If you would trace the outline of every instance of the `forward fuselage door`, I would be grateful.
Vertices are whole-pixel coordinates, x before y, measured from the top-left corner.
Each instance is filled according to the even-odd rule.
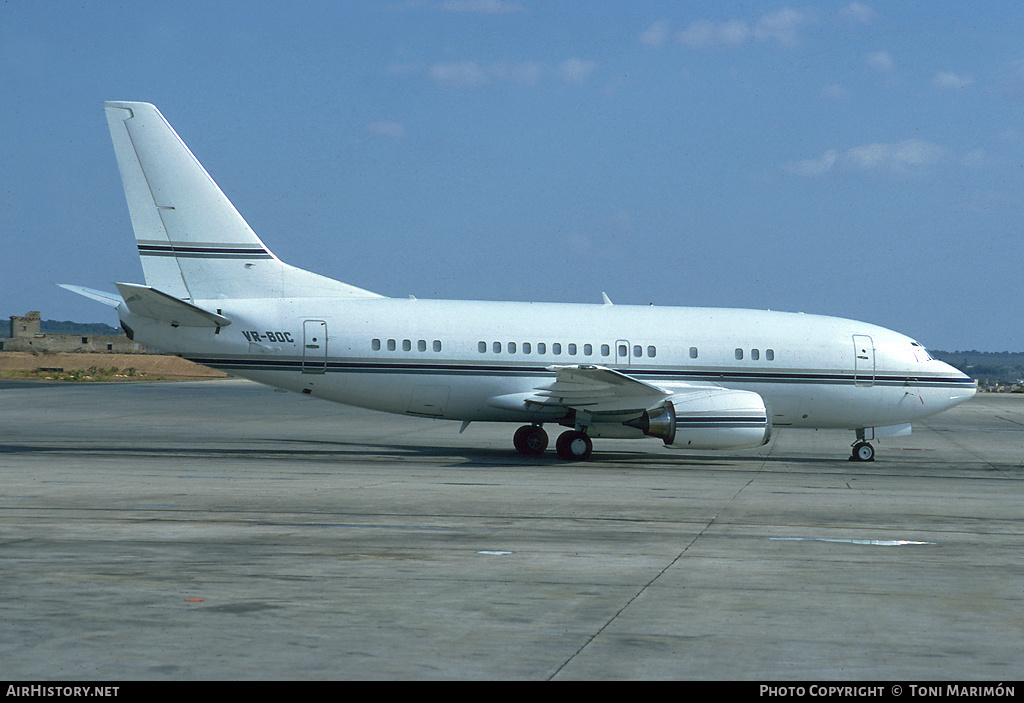
[[[872,337],[864,335],[853,335],[854,351],[854,375],[855,385],[866,387],[873,386],[875,374],[875,357]]]
[[[309,374],[323,374],[326,370],[327,348],[327,337],[326,322],[317,320],[305,320],[304,325],[304,337],[303,350],[302,373]]]

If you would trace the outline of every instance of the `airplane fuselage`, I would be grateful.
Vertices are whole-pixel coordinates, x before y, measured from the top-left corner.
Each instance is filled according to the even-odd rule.
[[[760,394],[775,426],[858,429],[906,424],[954,406],[975,393],[972,379],[934,358],[909,337],[875,325],[840,318],[759,310],[610,305],[446,301],[382,298],[359,299],[297,298],[194,301],[197,305],[232,319],[232,325],[220,329],[174,326],[134,316],[122,306],[121,317],[143,343],[255,381],[341,403],[390,412],[464,421],[557,422],[565,410],[523,407],[516,399],[555,377],[549,367],[563,364],[600,365],[671,390],[674,384],[724,386]]]

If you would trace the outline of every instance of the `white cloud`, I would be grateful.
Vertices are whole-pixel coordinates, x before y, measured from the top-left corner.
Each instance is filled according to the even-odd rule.
[[[755,38],[762,41],[773,41],[781,46],[792,47],[797,44],[797,29],[804,24],[811,22],[811,17],[806,13],[788,8],[784,8],[778,11],[763,16],[754,26],[753,33]]]
[[[418,74],[422,72],[425,68],[423,64],[418,62],[412,61],[414,62],[396,63],[391,64],[386,67],[387,73],[397,76],[405,76]]]
[[[541,62],[520,62],[508,64],[507,63],[495,64],[488,71],[497,79],[507,80],[523,86],[534,85],[540,81],[547,72],[547,66]]]
[[[893,71],[895,67],[895,63],[890,54],[883,50],[870,53],[866,55],[865,60],[869,67],[877,71],[884,73],[889,73]]]
[[[744,20],[735,20],[719,23],[715,23],[709,20],[698,20],[693,22],[685,29],[678,34],[677,39],[680,44],[693,48],[705,48],[717,46],[736,46],[743,43],[750,34],[750,28]]]
[[[966,74],[958,74],[946,71],[936,73],[932,80],[933,87],[946,88],[963,89],[975,82],[973,76]]]
[[[738,46],[749,41],[756,41],[764,43],[773,43],[789,49],[798,43],[798,31],[800,27],[813,21],[811,14],[789,8],[785,8],[764,15],[752,23],[742,19],[735,19],[718,22],[706,19],[697,20],[691,23],[676,36],[678,43],[691,48],[727,47]],[[659,45],[654,41],[660,38],[665,30],[661,24],[657,23],[641,36],[641,40],[648,45]]]
[[[463,62],[459,63],[441,63],[430,66],[428,70],[428,76],[434,81],[446,85],[475,87],[490,82],[490,77],[487,69],[474,62]]]
[[[549,77],[553,77],[564,83],[575,84],[583,84],[600,65],[594,61],[573,57],[554,65],[533,61],[509,63],[482,64],[472,61],[453,63],[439,63],[431,65],[426,72],[429,79],[443,85],[463,87],[476,87],[495,82],[510,82],[525,86],[532,86]]]
[[[681,44],[693,48],[703,48],[713,46],[724,42],[716,38],[717,29],[715,24],[708,20],[698,20],[693,22],[685,29],[680,32],[677,36],[677,41]]]
[[[557,67],[556,73],[563,82],[574,84],[581,84],[586,81],[589,77],[598,67],[598,63],[594,61],[577,58],[573,57],[564,61]]]
[[[640,40],[643,45],[651,47],[659,47],[664,45],[667,41],[670,34],[670,26],[667,21],[661,20],[653,23],[648,29],[641,33]]]
[[[807,159],[785,165],[782,169],[787,173],[800,176],[811,177],[821,176],[832,170],[836,163],[839,157],[838,151],[830,150],[817,159]]]
[[[611,225],[619,232],[625,234],[630,234],[636,232],[636,227],[632,217],[626,210],[620,210],[611,216]]]
[[[398,139],[405,135],[405,129],[402,123],[394,121],[379,121],[370,123],[366,127],[366,131],[370,134]]]
[[[782,170],[792,175],[811,177],[822,176],[834,170],[904,174],[916,173],[942,162],[948,154],[946,149],[936,144],[921,140],[913,139],[894,143],[876,143],[855,147],[843,152],[832,150],[825,152],[821,157],[794,162],[784,166]]]
[[[439,5],[440,9],[453,12],[471,12],[487,14],[503,14],[526,11],[526,7],[518,3],[501,0],[447,0]]]
[[[861,2],[854,2],[838,11],[841,19],[862,24],[869,24],[876,16],[875,10],[871,7]]]
[[[851,93],[849,89],[841,84],[832,84],[822,88],[822,96],[828,99],[840,101],[849,99],[851,97]]]
[[[588,255],[593,250],[594,244],[593,239],[589,236],[581,233],[577,231],[573,231],[566,235],[563,239],[564,244],[575,254],[580,255]]]
[[[982,147],[971,151],[964,155],[960,162],[966,167],[971,168],[980,168],[984,166],[987,160],[987,153]]]
[[[937,145],[920,140],[907,140],[907,141],[889,144],[877,143],[854,148],[846,152],[846,160],[856,168],[863,170],[886,170],[895,172],[927,166],[937,163],[943,157],[945,150]]]
[[[1020,140],[1021,136],[1017,129],[1010,127],[998,133],[998,140],[1007,144],[1017,144]]]

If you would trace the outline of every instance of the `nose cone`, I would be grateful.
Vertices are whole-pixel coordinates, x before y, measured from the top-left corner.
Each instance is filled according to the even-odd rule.
[[[948,407],[953,407],[973,398],[977,392],[977,382],[967,375],[950,365],[936,360],[937,363],[943,376],[949,380],[949,403]]]

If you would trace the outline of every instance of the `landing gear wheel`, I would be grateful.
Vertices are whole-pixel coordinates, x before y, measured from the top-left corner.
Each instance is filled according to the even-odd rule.
[[[564,432],[560,435],[556,442],[556,449],[560,458],[571,461],[586,461],[591,455],[593,446],[591,440],[587,435],[579,431],[572,430]]]
[[[850,461],[865,462],[869,462],[874,461],[875,450],[871,444],[867,442],[859,442],[854,445]]]
[[[521,427],[515,432],[514,439],[514,445],[518,452],[525,456],[537,456],[543,454],[548,445],[548,436],[542,427],[533,425],[526,425]]]

